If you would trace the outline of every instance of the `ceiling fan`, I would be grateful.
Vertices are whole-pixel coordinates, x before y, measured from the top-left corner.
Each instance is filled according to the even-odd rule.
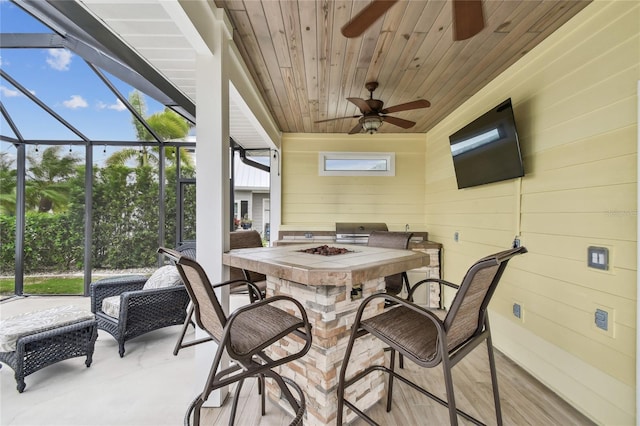
[[[413,127],[416,123],[412,121],[386,115],[390,113],[430,107],[430,102],[422,99],[402,104],[397,105],[383,109],[384,103],[380,100],[373,98],[373,93],[378,86],[378,82],[369,82],[364,85],[370,93],[369,99],[353,98],[347,98],[347,100],[356,105],[360,110],[362,115],[347,116],[317,121],[314,123],[319,123],[351,118],[359,118],[358,124],[347,133],[350,134],[365,132],[372,134],[376,132],[383,122],[387,122],[394,125],[407,129]]]
[[[461,41],[472,37],[481,31],[484,27],[484,21],[482,4],[482,0],[451,0],[453,11],[453,27],[454,41]],[[386,13],[398,0],[373,0],[355,16],[341,28],[341,32],[345,37],[350,38],[358,37],[376,21]]]

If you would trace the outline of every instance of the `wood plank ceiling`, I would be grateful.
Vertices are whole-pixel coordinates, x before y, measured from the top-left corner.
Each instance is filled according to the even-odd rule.
[[[584,8],[591,0],[570,1],[560,0],[484,0],[485,29],[469,40],[453,42],[452,33],[452,11],[450,1],[434,0],[399,1],[359,38],[346,39],[340,32],[340,28],[369,2],[360,0],[329,1],[325,0],[215,0],[216,6],[226,9],[234,28],[234,39],[282,132],[306,133],[347,132],[357,124],[357,118],[315,124],[317,120],[361,114],[359,110],[344,98],[350,97],[369,98],[364,84],[373,80],[380,84],[373,97],[383,100],[386,107],[423,98],[431,102],[431,108],[389,114],[418,123],[408,130],[385,123],[378,131],[421,133],[426,132]]]

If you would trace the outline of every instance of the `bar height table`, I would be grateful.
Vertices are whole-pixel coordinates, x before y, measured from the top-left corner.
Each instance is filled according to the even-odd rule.
[[[302,244],[272,247],[231,250],[223,255],[223,263],[228,266],[254,271],[267,276],[267,297],[280,294],[291,296],[302,303],[312,324],[313,346],[305,357],[281,367],[280,373],[292,379],[304,389],[307,400],[306,425],[324,425],[335,424],[337,405],[336,387],[340,368],[355,315],[362,299],[372,294],[384,291],[384,277],[429,265],[429,256],[422,252],[343,244],[333,244],[329,247],[348,249],[347,253],[328,256],[301,252],[306,249],[315,248],[318,244]],[[348,389],[347,395],[350,400],[357,401],[361,409],[369,408],[382,397],[384,382],[381,374],[369,374],[368,380],[362,380]],[[348,376],[374,363],[382,363],[384,352],[379,340],[362,338],[354,349],[351,359],[360,361],[351,363]],[[299,345],[295,340],[282,341],[271,350],[274,356],[282,356],[290,346]],[[382,311],[383,305],[382,301],[364,313],[366,318]],[[276,386],[268,386],[270,397],[277,402],[279,397]],[[356,416],[347,410],[344,417],[348,422]],[[288,404],[282,403],[283,408],[289,409]]]

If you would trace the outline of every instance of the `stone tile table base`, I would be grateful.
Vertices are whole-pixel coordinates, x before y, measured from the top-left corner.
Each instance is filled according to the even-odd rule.
[[[356,313],[362,299],[351,300],[351,286],[319,286],[313,287],[277,278],[269,278],[267,282],[267,295],[286,295],[302,301],[312,324],[313,345],[307,355],[300,359],[282,366],[279,372],[297,383],[306,391],[307,405],[305,424],[310,425],[335,424],[337,405],[337,390],[338,376]],[[379,339],[369,336],[358,339],[351,358],[354,362],[350,362],[347,378],[375,363],[380,364],[384,358],[384,350]],[[381,399],[384,389],[383,373],[374,372],[347,390],[348,399],[355,402],[359,408],[365,410]],[[384,277],[364,282],[361,287],[363,298],[383,291],[385,287]],[[272,349],[271,356],[280,357],[286,353],[288,348],[296,348],[303,343],[290,340],[282,340],[279,345]],[[276,385],[267,383],[268,395],[285,409],[290,409],[285,399],[280,401],[280,391]],[[383,310],[383,302],[371,306],[365,313],[364,317],[372,317]],[[348,421],[353,420],[356,416],[347,409],[344,418]]]

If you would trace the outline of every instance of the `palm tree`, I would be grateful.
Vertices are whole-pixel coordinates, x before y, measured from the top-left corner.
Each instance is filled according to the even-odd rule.
[[[15,215],[16,202],[17,169],[13,166],[15,160],[11,159],[8,152],[0,152],[0,214]]]
[[[58,145],[46,148],[40,156],[32,152],[26,155],[29,166],[26,178],[26,200],[27,208],[43,212],[56,212],[65,210],[69,203],[69,186],[70,178],[76,174],[76,168],[82,160],[72,154],[61,155],[63,147]]]
[[[165,141],[170,140],[183,140],[188,135],[190,128],[189,123],[174,111],[166,107],[162,112],[159,112],[145,117],[147,109],[144,99],[140,92],[136,90],[129,95],[129,102],[138,113],[149,125],[158,136]],[[125,148],[111,155],[106,161],[106,165],[123,164],[131,160],[136,160],[138,166],[147,166],[152,164],[157,165],[158,163],[157,148],[150,149],[145,145],[141,149],[131,148]],[[142,141],[154,141],[156,140],[141,122],[132,113],[132,123],[134,126],[137,140]],[[186,149],[181,148],[181,164],[189,167],[193,167],[193,162],[189,153]],[[166,150],[166,159],[175,163],[175,148],[171,147]]]

